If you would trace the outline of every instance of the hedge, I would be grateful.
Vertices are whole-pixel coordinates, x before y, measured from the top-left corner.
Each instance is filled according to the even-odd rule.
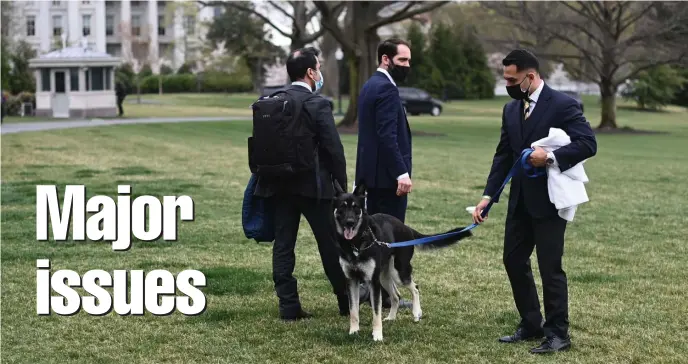
[[[253,90],[253,85],[251,81],[231,74],[201,74],[197,75],[191,74],[171,74],[162,76],[162,87],[164,93],[212,92],[221,92],[230,93],[249,92]],[[144,78],[141,82],[141,93],[159,93],[159,75],[153,75]]]
[[[16,95],[12,95],[3,91],[3,95],[5,98],[5,103],[3,106],[5,115],[12,116],[16,116],[20,115],[22,103],[31,103],[35,113],[36,103],[36,98],[34,93],[28,92],[22,92]]]

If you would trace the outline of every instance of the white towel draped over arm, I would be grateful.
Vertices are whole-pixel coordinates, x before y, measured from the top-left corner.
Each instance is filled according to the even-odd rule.
[[[548,193],[550,200],[557,208],[559,216],[569,222],[573,220],[577,206],[590,200],[589,199],[584,184],[589,181],[583,166],[584,160],[573,167],[562,173],[557,165],[552,165],[547,167],[548,182]],[[542,147],[546,152],[550,152],[571,143],[569,136],[563,130],[556,128],[550,128],[548,137],[538,140],[531,144],[531,147]]]

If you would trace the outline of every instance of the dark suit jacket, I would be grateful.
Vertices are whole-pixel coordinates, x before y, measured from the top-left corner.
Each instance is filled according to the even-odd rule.
[[[345,190],[347,186],[346,163],[343,146],[334,122],[333,112],[328,101],[320,95],[316,95],[303,104],[304,108],[300,116],[307,118],[313,131],[316,135],[315,139],[319,144],[318,150],[320,171],[316,179],[315,172],[306,172],[289,179],[275,179],[259,178],[254,194],[258,196],[267,197],[277,194],[289,194],[317,198],[317,190],[318,178],[321,185],[321,198],[331,200],[334,196],[333,177]],[[307,89],[299,85],[290,85],[287,91],[290,95],[303,99],[311,92]]]
[[[552,89],[545,83],[532,113],[528,119],[523,122],[523,101],[511,100],[503,109],[501,135],[493,160],[484,194],[494,196],[523,149],[530,148],[531,143],[548,136],[550,128],[559,128],[566,132],[571,139],[571,143],[553,152],[561,171],[565,171],[582,161],[595,155],[597,151],[596,137],[589,123],[584,116],[577,101],[567,95]],[[547,176],[531,178],[519,173],[511,181],[508,212],[512,214],[521,193],[529,215],[537,218],[549,216],[558,212],[548,198]],[[496,197],[495,204],[500,199]]]
[[[363,180],[368,188],[397,188],[397,176],[412,172],[412,154],[411,133],[397,88],[384,73],[377,71],[362,87],[358,100],[358,140],[356,170],[356,184]]]

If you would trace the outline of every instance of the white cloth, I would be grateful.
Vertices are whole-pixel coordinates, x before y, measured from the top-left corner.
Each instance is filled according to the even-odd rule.
[[[583,166],[584,160],[562,173],[558,165],[554,164],[547,167],[548,183],[548,192],[550,200],[558,210],[558,215],[569,222],[573,220],[577,206],[581,204],[589,201],[584,184],[589,181]],[[541,147],[548,153],[571,143],[570,137],[563,130],[556,128],[550,128],[548,137],[539,140],[532,143],[530,147]]]

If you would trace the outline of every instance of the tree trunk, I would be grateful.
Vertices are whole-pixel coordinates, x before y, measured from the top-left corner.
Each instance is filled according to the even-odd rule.
[[[603,79],[600,85],[602,109],[601,114],[601,121],[598,127],[600,129],[615,129],[618,127],[616,121],[616,96],[617,86],[608,80]]]
[[[337,97],[339,88],[339,66],[335,54],[338,47],[338,43],[334,37],[329,33],[327,33],[322,37],[320,49],[321,49],[324,62],[321,64],[321,68],[325,81],[323,88],[322,93],[333,97]]]
[[[357,101],[360,89],[367,80],[375,71],[377,67],[377,60],[376,53],[379,40],[376,29],[371,31],[366,31],[365,27],[359,24],[373,24],[377,18],[377,13],[369,11],[367,2],[353,2],[350,8],[353,12],[351,17],[346,16],[350,22],[349,27],[354,33],[354,43],[358,46],[354,53],[350,52],[346,54],[348,60],[350,76],[349,106],[345,115],[339,125],[344,127],[355,128],[357,121]]]
[[[359,58],[354,55],[347,55],[347,61],[349,68],[349,100],[349,105],[344,117],[341,121],[338,126],[345,127],[355,127],[357,119],[357,104],[360,87],[358,85],[359,64],[360,62]]]
[[[296,50],[305,46],[305,42],[303,40],[303,35],[301,31],[302,29],[305,31],[307,23],[308,23],[306,2],[297,1],[299,2],[292,2],[294,19],[292,23],[292,27],[290,51],[293,52]]]
[[[139,75],[137,74],[136,78],[137,94],[137,103],[140,104],[141,104],[141,79]]]
[[[159,71],[158,76],[159,83],[158,81],[159,91],[159,95],[163,95],[163,83],[162,76],[163,76]]]

